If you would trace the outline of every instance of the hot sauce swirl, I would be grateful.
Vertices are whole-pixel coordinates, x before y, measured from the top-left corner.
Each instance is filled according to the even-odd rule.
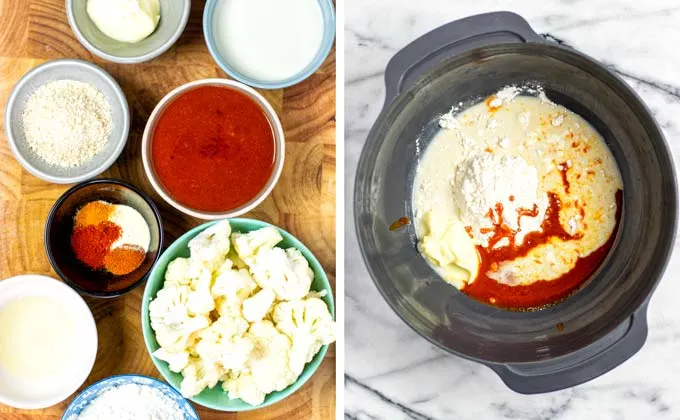
[[[275,144],[273,130],[267,117],[258,104],[245,94],[227,87],[203,86],[188,91],[171,102],[159,117],[154,130],[151,149],[153,166],[162,185],[175,200],[193,209],[215,212],[231,210],[247,203],[263,190],[273,172],[275,159]]]
[[[579,235],[571,235],[560,224],[559,215],[561,203],[556,193],[549,193],[549,204],[541,231],[529,233],[521,244],[515,245],[514,233],[502,224],[497,225],[488,247],[477,246],[480,259],[479,274],[475,281],[463,287],[463,292],[475,299],[508,309],[528,309],[537,308],[560,301],[575,292],[600,266],[611,249],[620,223],[622,208],[622,190],[617,190],[616,195],[616,224],[612,233],[606,243],[587,256],[579,258],[572,269],[561,277],[548,281],[541,280],[526,286],[512,286],[498,282],[487,275],[491,271],[495,271],[500,263],[527,255],[530,250],[546,242],[553,237],[566,241],[579,239]],[[508,238],[510,245],[497,248],[492,247],[503,238]],[[502,221],[502,205],[495,210]]]

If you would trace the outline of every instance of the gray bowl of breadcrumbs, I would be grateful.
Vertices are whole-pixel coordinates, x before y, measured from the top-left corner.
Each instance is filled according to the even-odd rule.
[[[61,59],[47,62],[29,71],[15,86],[9,98],[5,111],[5,128],[9,145],[17,160],[29,173],[49,182],[63,184],[80,182],[96,176],[109,168],[120,155],[127,141],[130,123],[129,109],[124,93],[116,81],[103,69],[86,61],[71,59]]]

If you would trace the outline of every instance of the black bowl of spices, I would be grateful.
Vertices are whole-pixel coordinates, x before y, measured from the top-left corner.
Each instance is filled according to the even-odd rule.
[[[143,283],[160,255],[163,242],[163,231],[161,218],[158,210],[151,198],[137,188],[120,180],[110,179],[95,179],[78,184],[66,191],[55,203],[47,219],[45,230],[45,244],[47,256],[56,273],[73,288],[84,294],[96,297],[115,297],[125,294]]]

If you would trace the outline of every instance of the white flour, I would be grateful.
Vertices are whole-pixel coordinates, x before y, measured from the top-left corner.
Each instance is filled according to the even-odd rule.
[[[523,242],[523,236],[532,231],[539,230],[544,217],[548,202],[545,193],[539,193],[539,177],[536,169],[520,156],[483,153],[474,156],[462,162],[456,169],[452,183],[455,203],[462,221],[472,227],[472,234],[478,242],[486,246],[491,235],[487,230],[492,230],[495,223],[488,216],[489,209],[493,211],[495,220],[498,221],[501,215],[497,214],[496,203],[502,204],[502,222],[514,231],[518,231],[517,243]],[[535,205],[538,211],[537,215],[532,217],[525,215],[521,217],[518,213],[519,209],[532,210]]]
[[[77,420],[185,420],[185,416],[177,403],[158,390],[148,386],[133,384],[126,384],[105,391],[88,405],[79,416]]]

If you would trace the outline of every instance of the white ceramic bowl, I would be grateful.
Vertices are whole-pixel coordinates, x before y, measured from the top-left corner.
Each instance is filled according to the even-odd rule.
[[[84,382],[92,370],[96,356],[98,344],[96,325],[92,313],[83,299],[72,289],[65,284],[52,278],[38,275],[23,275],[0,281],[0,309],[9,302],[20,297],[43,296],[58,300],[66,304],[73,310],[78,321],[78,342],[74,343],[81,356],[76,368],[65,373],[63,377],[48,381],[24,380],[13,378],[0,367],[0,403],[22,409],[37,409],[52,406],[64,400],[77,390]]]
[[[6,133],[9,145],[17,160],[26,170],[35,176],[49,182],[61,184],[77,183],[94,177],[102,173],[112,165],[121,153],[127,141],[130,124],[130,115],[126,97],[117,82],[103,69],[91,63],[75,59],[60,59],[47,62],[31,70],[23,76],[13,89],[6,106],[4,118]],[[50,82],[63,79],[74,80],[89,83],[102,92],[111,106],[113,128],[106,147],[89,161],[77,167],[65,168],[50,165],[30,150],[25,140],[22,115],[26,102],[37,88]]]
[[[168,203],[185,214],[202,219],[211,220],[237,217],[255,208],[271,193],[279,178],[283,167],[285,152],[285,145],[283,129],[276,113],[267,100],[255,90],[239,82],[225,79],[204,79],[185,84],[168,93],[157,105],[150,116],[144,131],[142,142],[142,156],[144,168],[147,176],[157,193]],[[164,189],[155,172],[151,156],[151,144],[155,127],[157,120],[164,110],[175,98],[192,89],[203,86],[217,86],[231,88],[247,95],[257,103],[265,114],[271,125],[275,141],[275,160],[272,174],[265,186],[258,195],[240,207],[222,212],[206,212],[188,207],[178,202]]]

